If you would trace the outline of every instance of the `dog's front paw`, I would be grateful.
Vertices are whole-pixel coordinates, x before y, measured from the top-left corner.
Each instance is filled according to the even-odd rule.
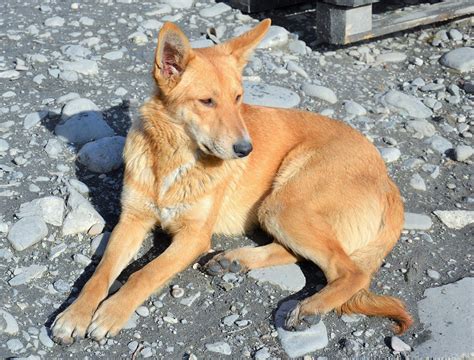
[[[242,265],[236,260],[232,261],[226,258],[224,254],[219,254],[210,260],[205,266],[205,271],[209,274],[214,276],[221,275],[225,273],[230,272],[237,273],[242,271],[243,269]]]
[[[297,304],[297,306],[287,314],[285,325],[285,329],[291,331],[303,331],[314,325],[318,324],[321,320],[321,314],[316,314],[306,315],[302,313],[301,308],[301,304]]]
[[[77,303],[73,303],[70,307],[58,315],[51,327],[52,334],[52,338],[56,343],[64,345],[69,345],[73,343],[76,338],[84,338],[88,327],[91,321],[93,313],[92,309],[84,307]]]
[[[116,294],[101,304],[92,317],[92,321],[87,330],[87,335],[94,340],[99,341],[106,337],[110,337],[114,336],[122,329],[129,319],[132,314],[134,309],[122,301],[120,299]]]

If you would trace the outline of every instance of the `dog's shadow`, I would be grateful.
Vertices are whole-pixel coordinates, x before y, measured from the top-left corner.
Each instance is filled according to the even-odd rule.
[[[120,195],[122,191],[123,173],[123,166],[118,169],[106,174],[106,178],[93,173],[88,170],[76,161],[75,174],[77,179],[87,185],[89,189],[89,200],[94,207],[106,221],[106,227],[103,231],[111,231],[118,221],[120,213]],[[125,137],[133,121],[138,116],[138,110],[135,104],[125,101],[121,104],[104,110],[100,113],[109,126],[118,134]],[[145,254],[128,265],[119,276],[117,280],[123,285],[131,274],[142,268],[162,253],[171,243],[171,238],[157,228],[152,235],[152,246]],[[325,280],[319,268],[310,262],[303,262],[299,265],[306,279],[306,284],[303,289],[281,300],[278,305],[288,300],[305,298],[315,293],[321,285],[325,284]],[[44,325],[49,329],[57,315],[66,309],[76,298],[83,287],[93,274],[100,259],[93,256],[92,261],[75,281],[69,294],[60,307],[50,315]],[[42,125],[53,134],[56,127],[62,121],[59,114],[51,114],[43,120]],[[250,235],[251,240],[259,246],[264,245],[272,241],[271,237],[260,230],[255,230]],[[216,253],[210,253],[202,256],[199,260],[199,264],[203,265]],[[84,116],[97,116],[92,112],[87,112]],[[80,150],[80,146],[74,147],[76,153]],[[239,246],[233,243],[233,247]],[[219,239],[213,238],[214,242]]]

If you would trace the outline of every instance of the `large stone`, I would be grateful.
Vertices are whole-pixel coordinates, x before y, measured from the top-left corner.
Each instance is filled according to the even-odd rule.
[[[21,251],[37,243],[47,236],[48,232],[47,226],[42,217],[38,216],[29,216],[23,218],[18,221],[11,227],[7,237],[13,248],[18,251]]]
[[[211,352],[217,353],[225,355],[231,355],[232,353],[231,347],[228,343],[221,341],[218,342],[205,344],[206,349]]]
[[[194,0],[161,0],[161,2],[169,5],[174,8],[179,9],[186,9],[192,7]]]
[[[423,214],[419,214],[415,213],[405,212],[404,217],[404,229],[409,230],[428,230],[432,227],[432,222],[431,218],[427,215]]]
[[[415,347],[414,351],[410,356],[414,358],[469,358],[474,351],[474,343],[472,340],[472,327],[474,323],[473,298],[474,284],[474,278],[468,277],[454,283],[425,290],[423,299],[418,302],[418,312],[420,320],[423,324],[424,328],[429,331],[430,336],[428,340]]]
[[[394,90],[390,90],[381,98],[381,102],[388,107],[402,115],[411,117],[416,118],[427,118],[432,116],[432,111],[427,107],[417,98],[411,95],[408,95],[399,91]]]
[[[260,83],[244,82],[244,102],[251,105],[258,105],[270,107],[285,108],[291,108],[297,106],[300,101],[300,97],[296,93],[289,89],[273,85],[269,85]]]
[[[18,333],[19,329],[18,324],[15,318],[8,312],[4,310],[0,309],[0,333],[5,333],[9,335],[14,335]]]
[[[289,300],[289,301],[282,303],[276,312],[275,317],[275,325],[283,348],[289,357],[292,358],[301,357],[309,353],[326,347],[328,343],[327,329],[323,321],[311,326],[307,329],[303,331],[289,331],[284,329],[284,326],[287,315],[297,304],[297,300]]]
[[[96,61],[85,59],[74,61],[71,62],[67,61],[59,61],[59,68],[63,71],[73,71],[83,75],[94,75],[98,74],[98,66]]]
[[[386,163],[390,163],[396,161],[400,158],[401,154],[400,150],[397,148],[389,147],[386,147],[382,148],[378,148],[379,151],[383,159]]]
[[[62,111],[62,115],[63,122],[59,123],[55,128],[55,133],[63,140],[80,145],[90,141],[106,137],[113,136],[114,132],[110,126],[104,121],[102,114],[96,105],[91,101],[87,99],[75,99],[66,104]]]
[[[123,162],[122,154],[125,143],[125,138],[121,136],[115,136],[111,137],[106,137],[88,143],[83,146],[79,152],[77,158],[79,163],[80,163],[87,167],[90,171],[98,173],[107,173],[120,167]]]
[[[474,211],[462,210],[453,210],[449,211],[438,210],[433,213],[448,227],[454,229],[461,229],[469,225],[474,223]]]
[[[65,208],[64,201],[62,198],[54,196],[50,196],[43,198],[34,200],[30,202],[21,204],[19,211],[15,214],[18,218],[22,218],[32,216],[39,216],[47,223],[57,226],[61,226],[64,216]]]
[[[12,286],[18,286],[23,285],[30,282],[32,280],[41,277],[47,269],[47,267],[43,265],[40,265],[34,264],[24,268],[23,268],[21,272],[8,281],[9,285]]]
[[[338,100],[336,95],[332,89],[323,86],[307,83],[306,83],[302,85],[302,89],[305,94],[311,97],[317,98],[321,100],[323,100],[332,104],[335,104]]]
[[[454,69],[460,72],[471,72],[474,68],[474,48],[470,47],[464,47],[455,49],[443,55],[439,60],[440,64],[447,67]]]
[[[432,147],[433,151],[434,150],[441,154],[444,154],[449,150],[453,148],[453,144],[450,141],[443,137],[438,135],[434,135],[425,141]]]
[[[102,232],[105,225],[105,221],[99,213],[94,208],[86,198],[85,198],[74,189],[70,188],[70,194],[68,200],[68,205],[71,209],[71,210],[64,220],[62,230],[62,235],[72,235],[80,233],[88,233],[91,235],[96,235]]]
[[[203,17],[209,18],[218,16],[232,9],[230,6],[222,2],[220,2],[212,6],[206,7],[199,11],[199,15]]]
[[[79,114],[85,112],[101,112],[98,106],[90,100],[85,98],[74,98],[73,98],[65,104],[61,111],[61,120],[65,120],[74,115]],[[74,93],[73,93],[67,95],[72,96],[77,95]],[[55,101],[59,102],[60,98]]]
[[[286,265],[273,266],[249,271],[248,276],[249,276],[259,281],[268,282],[279,287],[284,290],[295,292],[299,291],[304,287],[306,283],[306,279],[299,266],[295,264]]]
[[[284,45],[288,43],[289,36],[289,32],[285,28],[278,26],[271,26],[262,40],[256,48],[262,49],[275,47]]]
[[[419,119],[415,120],[411,120],[406,123],[406,128],[410,131],[414,133],[414,137],[418,138],[429,137],[434,135],[436,130],[434,126],[426,120],[424,119]]]

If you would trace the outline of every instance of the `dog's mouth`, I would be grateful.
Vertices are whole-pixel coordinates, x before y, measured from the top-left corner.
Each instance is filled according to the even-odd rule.
[[[217,143],[212,141],[211,143],[200,142],[199,141],[198,146],[202,153],[211,156],[224,160],[234,159],[236,157],[232,155],[229,156],[229,155],[221,145]]]

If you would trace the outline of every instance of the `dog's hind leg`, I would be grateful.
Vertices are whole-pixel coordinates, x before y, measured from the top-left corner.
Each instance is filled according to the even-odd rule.
[[[257,247],[244,247],[224,252],[217,255],[210,260],[206,265],[207,272],[212,275],[218,275],[227,272],[227,271],[236,272],[246,271],[258,268],[279,265],[292,264],[302,259],[296,255],[285,247],[277,242],[274,242],[269,244]]]

